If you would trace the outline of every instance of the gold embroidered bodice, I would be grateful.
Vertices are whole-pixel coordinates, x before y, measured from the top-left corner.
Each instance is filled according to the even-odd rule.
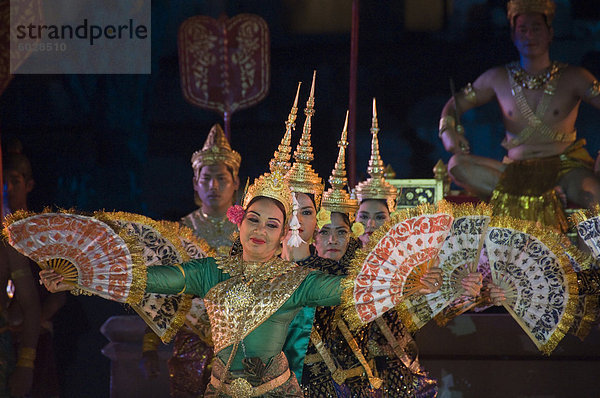
[[[224,348],[245,337],[274,313],[287,301],[311,271],[277,257],[265,264],[255,263],[246,263],[241,260],[241,256],[217,258],[217,267],[232,277],[217,285],[210,290],[205,297],[205,302],[211,322],[213,339],[215,343],[216,354]]]

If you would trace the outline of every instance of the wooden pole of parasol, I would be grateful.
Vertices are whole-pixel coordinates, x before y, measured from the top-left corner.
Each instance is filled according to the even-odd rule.
[[[356,107],[357,85],[357,68],[358,46],[359,18],[359,0],[353,0],[352,5],[352,23],[351,28],[350,63],[349,94],[349,116],[348,137],[349,143],[348,162],[349,187],[355,186],[356,182]]]

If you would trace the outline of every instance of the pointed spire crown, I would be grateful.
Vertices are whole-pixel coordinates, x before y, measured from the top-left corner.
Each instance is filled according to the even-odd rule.
[[[316,71],[314,71],[310,93],[306,104],[305,113],[306,117],[301,138],[294,153],[294,159],[295,161],[286,176],[286,180],[294,192],[299,192],[314,195],[315,205],[319,206],[324,187],[324,183],[314,170],[310,162],[314,159],[311,142],[311,123],[314,112],[314,95],[315,89]]]
[[[384,177],[385,167],[380,155],[378,137],[379,130],[377,117],[376,100],[377,99],[373,98],[373,108],[372,125],[370,130],[372,135],[371,154],[367,170],[370,176],[367,180],[359,183],[356,187],[356,193],[359,203],[365,200],[374,199],[381,199],[386,201],[389,211],[393,212],[395,208],[395,204],[397,193],[397,189],[386,181]]]
[[[345,160],[345,150],[348,145],[347,138],[348,112],[347,110],[345,122],[340,141],[338,141],[338,149],[339,147],[338,157],[331,175],[329,179],[331,186],[323,195],[321,207],[332,212],[338,212],[348,214],[352,222],[355,214],[358,209],[358,201],[349,194],[345,187],[348,182],[346,177]]]
[[[289,162],[291,155],[291,135],[293,130],[295,130],[295,122],[297,115],[297,107],[301,82],[299,82],[294,103],[289,114],[286,123],[285,121],[286,130],[277,151],[274,152],[274,156],[269,165],[271,171],[280,170],[285,174],[290,170],[291,166]]]

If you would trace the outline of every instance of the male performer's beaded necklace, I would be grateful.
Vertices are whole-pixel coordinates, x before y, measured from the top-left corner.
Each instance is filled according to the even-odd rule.
[[[511,62],[507,67],[515,82],[524,88],[532,90],[544,88],[548,81],[552,79],[561,69],[561,65],[559,62],[553,61],[550,67],[549,67],[544,71],[535,75],[531,75],[522,68],[518,62]]]

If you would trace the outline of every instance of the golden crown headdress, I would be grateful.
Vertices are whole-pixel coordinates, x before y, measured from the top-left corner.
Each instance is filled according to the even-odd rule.
[[[321,208],[332,212],[347,213],[352,221],[359,206],[356,199],[351,197],[349,193],[345,188],[348,182],[346,175],[345,164],[345,149],[348,145],[347,138],[348,112],[347,110],[343,131],[342,130],[341,138],[338,142],[339,151],[337,160],[335,166],[329,179],[331,186],[323,195],[321,204]]]
[[[276,170],[270,173],[266,173],[255,179],[253,184],[247,188],[242,204],[243,207],[246,211],[250,202],[256,197],[261,196],[270,198],[279,201],[284,206],[286,214],[286,220],[289,221],[292,210],[292,194],[289,187],[285,182],[284,175],[280,170]]]
[[[291,155],[291,134],[295,127],[295,122],[297,115],[297,108],[299,93],[301,82],[299,82],[295,99],[287,120],[285,123],[286,127],[285,133],[278,148],[269,164],[271,172],[275,170],[280,170],[285,174],[290,170],[291,166],[289,162]]]
[[[397,193],[397,189],[386,181],[384,177],[385,167],[379,153],[378,132],[379,132],[376,105],[376,101],[374,97],[373,102],[373,107],[372,126],[370,130],[372,135],[371,157],[367,169],[370,176],[367,180],[357,184],[356,189],[356,193],[359,203],[365,200],[372,199],[378,199],[385,200],[389,211],[393,212],[395,208],[395,204]]]
[[[301,138],[294,154],[295,161],[285,177],[293,191],[303,193],[314,195],[315,205],[319,206],[321,198],[324,188],[324,184],[322,180],[313,169],[310,163],[314,158],[312,151],[311,140],[311,120],[314,113],[314,91],[315,87],[316,71],[314,71],[313,78],[309,98],[306,104],[305,113],[306,117]]]
[[[556,4],[551,0],[510,0],[507,4],[507,17],[510,23],[511,27],[513,26],[515,17],[521,14],[532,13],[538,13],[543,14],[546,18],[547,24],[551,25],[555,14]]]
[[[197,178],[202,166],[211,165],[222,163],[231,168],[234,176],[237,177],[241,162],[241,155],[232,149],[222,128],[218,123],[212,126],[202,149],[193,153],[191,159],[192,167]]]

